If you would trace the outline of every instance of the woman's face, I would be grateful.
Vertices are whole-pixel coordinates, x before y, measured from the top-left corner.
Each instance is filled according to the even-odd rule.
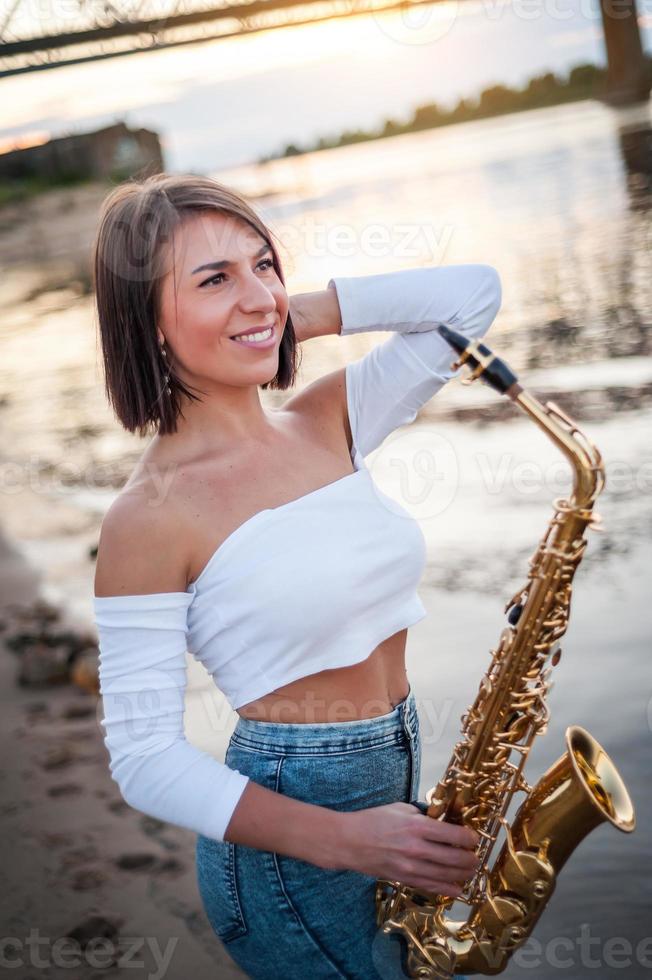
[[[227,385],[257,385],[271,380],[278,371],[278,350],[290,306],[287,291],[274,269],[272,251],[257,231],[240,219],[207,210],[184,221],[174,234],[174,249],[166,247],[160,298],[159,343],[165,338],[169,361],[178,378],[206,388],[206,380]],[[232,338],[237,334],[262,332],[273,327],[272,338],[248,346]]]

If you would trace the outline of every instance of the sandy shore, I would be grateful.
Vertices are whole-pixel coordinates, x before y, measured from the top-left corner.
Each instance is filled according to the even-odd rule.
[[[38,576],[4,538],[0,538],[0,618],[3,624],[0,675],[2,737],[0,766],[4,785],[2,808],[2,861],[4,884],[0,899],[6,957],[15,978],[88,978],[97,976],[122,977],[129,968],[147,980],[175,980],[243,977],[212,931],[200,902],[195,879],[193,834],[139,814],[124,803],[108,769],[108,754],[102,740],[98,697],[71,683],[59,683],[38,689],[17,684],[19,656],[6,641],[34,627],[34,604],[39,598]]]

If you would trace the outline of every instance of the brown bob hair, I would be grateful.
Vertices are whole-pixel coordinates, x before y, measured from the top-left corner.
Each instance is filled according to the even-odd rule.
[[[92,251],[92,270],[108,400],[123,427],[142,436],[153,430],[159,434],[175,433],[183,397],[201,401],[196,387],[187,385],[176,377],[172,366],[166,383],[167,364],[157,338],[161,280],[164,273],[163,246],[173,243],[173,233],[189,215],[212,210],[239,219],[253,228],[271,248],[275,271],[284,286],[285,281],[273,234],[247,201],[235,191],[209,177],[198,175],[173,175],[159,173],[140,179],[132,179],[115,187],[103,201]],[[278,374],[260,387],[285,390],[294,384],[299,364],[299,347],[289,313],[279,348]]]

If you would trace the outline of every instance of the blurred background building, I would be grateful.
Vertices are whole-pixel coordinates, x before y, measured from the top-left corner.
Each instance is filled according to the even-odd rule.
[[[48,140],[41,144],[0,154],[0,179],[9,181],[36,178],[62,183],[75,180],[116,180],[125,179],[138,172],[158,172],[164,169],[162,149],[157,134],[146,129],[131,130],[123,122],[93,132],[79,133]]]

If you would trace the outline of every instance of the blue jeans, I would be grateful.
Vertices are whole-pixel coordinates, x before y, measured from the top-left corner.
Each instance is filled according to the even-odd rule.
[[[407,976],[401,965],[400,938],[383,933],[375,924],[375,878],[354,871],[324,869],[295,858],[197,835],[196,864],[199,891],[209,922],[234,961],[253,980],[402,980]],[[224,761],[269,789],[303,801],[345,812],[418,798],[421,752],[418,715],[412,691],[405,699],[386,715],[350,722],[299,724],[254,721],[238,718]]]

